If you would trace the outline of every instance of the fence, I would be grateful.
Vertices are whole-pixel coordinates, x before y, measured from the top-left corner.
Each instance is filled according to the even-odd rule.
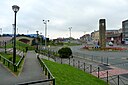
[[[9,68],[15,72],[17,72],[17,70],[20,66],[23,59],[24,59],[24,55],[21,57],[17,64],[13,64],[13,62],[3,56],[0,55],[0,61],[3,62],[4,66],[5,65]]]
[[[96,56],[85,54],[84,53],[82,57],[80,53],[76,53],[72,56],[75,56],[72,58],[68,58],[66,59],[57,57],[54,55],[53,54],[57,53],[53,51],[50,52],[46,53],[44,52],[42,53],[49,57],[54,59],[56,63],[57,62],[63,64],[68,64],[84,71],[92,74],[96,76],[101,79],[105,80],[106,82],[111,84],[112,85],[128,85],[128,79],[125,78],[120,75],[115,75],[111,74],[108,70],[107,72],[108,68],[107,70],[101,67],[95,66],[91,64],[89,64],[88,61],[93,62],[97,62],[107,66],[109,65],[108,62],[109,60],[113,60],[111,59],[107,58],[109,57],[105,57],[105,58],[100,56]],[[75,59],[78,58],[82,60]],[[85,63],[86,61],[87,63]],[[102,72],[103,71],[105,72]]]
[[[43,61],[38,57],[40,56],[37,56],[37,58],[39,61],[44,72],[44,74],[48,76],[48,80],[46,81],[52,81],[52,85],[55,85],[55,79],[50,71]],[[44,82],[44,81],[43,80],[43,82]]]

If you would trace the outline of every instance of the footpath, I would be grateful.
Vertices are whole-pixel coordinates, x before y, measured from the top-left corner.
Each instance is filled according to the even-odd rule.
[[[18,76],[13,75],[10,71],[9,73],[9,69],[8,71],[7,68],[5,68],[0,62],[0,85],[16,85],[22,83],[33,81],[39,80],[43,80],[46,79],[46,76],[44,75],[40,65],[37,59],[36,54],[34,51],[28,51],[26,55],[22,71],[21,72]],[[46,83],[42,83],[41,85],[47,85]],[[39,83],[38,85],[40,85]]]

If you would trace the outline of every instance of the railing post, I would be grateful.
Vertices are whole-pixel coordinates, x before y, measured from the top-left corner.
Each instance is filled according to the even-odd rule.
[[[75,60],[73,58],[73,66],[75,66]]]
[[[62,57],[61,59],[61,65],[62,63]]]
[[[45,66],[45,75],[47,75],[47,70]]]
[[[84,64],[84,73],[85,71],[85,62]]]
[[[92,65],[90,65],[90,73],[92,73]]]
[[[107,72],[107,84],[108,82],[108,70]]]
[[[78,61],[78,68],[80,68],[80,61]]]
[[[5,64],[5,59],[3,59],[3,64]]]
[[[70,64],[70,57],[69,59],[69,66]]]
[[[53,79],[53,85],[55,85],[55,79]]]
[[[119,85],[119,74],[118,76],[118,85]]]
[[[99,74],[100,68],[98,66],[98,78],[100,78]]]
[[[50,73],[48,71],[48,79],[50,79]]]
[[[8,61],[8,68],[10,64]]]

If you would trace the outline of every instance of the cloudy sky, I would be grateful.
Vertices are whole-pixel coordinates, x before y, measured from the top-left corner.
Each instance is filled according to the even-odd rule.
[[[128,19],[128,0],[0,0],[0,28],[2,28],[2,33],[13,33],[12,26],[12,25],[14,22],[14,13],[12,10],[12,5],[16,5],[20,6],[20,9],[18,13],[17,14],[17,23],[18,33],[30,34],[31,33],[36,33],[37,30],[44,35],[44,28],[43,19],[48,20],[50,20],[50,22],[48,22],[48,28],[47,37],[53,38],[62,37],[68,37],[70,36],[69,27],[72,27],[72,34],[71,36],[75,38],[79,38],[81,36],[85,33],[89,33],[95,31],[93,30],[98,30],[98,21],[103,18],[106,19],[107,23],[107,29],[118,29],[122,27],[121,25],[122,21]]]

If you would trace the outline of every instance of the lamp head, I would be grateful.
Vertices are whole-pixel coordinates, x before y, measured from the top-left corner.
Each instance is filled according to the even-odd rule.
[[[19,11],[20,7],[16,5],[13,5],[12,8],[13,11],[17,13]]]

